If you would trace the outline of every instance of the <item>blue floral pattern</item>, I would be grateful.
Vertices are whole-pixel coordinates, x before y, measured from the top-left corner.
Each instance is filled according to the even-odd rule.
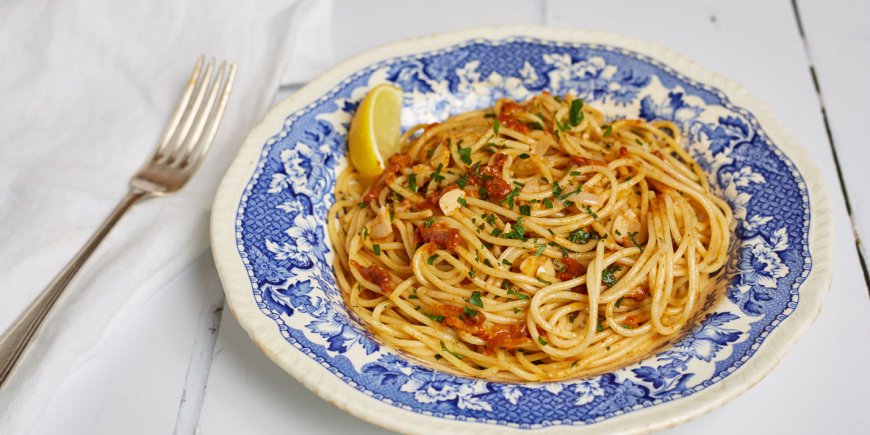
[[[773,144],[750,112],[735,106],[719,91],[690,80],[651,58],[616,48],[514,37],[501,40],[475,40],[436,51],[405,56],[377,63],[343,80],[328,93],[287,118],[282,129],[264,145],[258,169],[249,182],[237,212],[237,244],[251,280],[253,296],[264,315],[270,317],[289,344],[326,367],[354,388],[396,407],[434,416],[530,429],[556,425],[592,424],[626,413],[690,395],[724,379],[747,360],[772,329],[797,307],[800,286],[812,267],[808,249],[809,199],[804,182],[792,163]],[[331,251],[323,229],[337,173],[345,162],[345,136],[353,111],[370,86],[387,80],[405,90],[403,117],[404,126],[440,120],[457,113],[490,105],[502,97],[521,100],[544,90],[557,94],[574,93],[603,109],[608,116],[674,120],[687,134],[688,150],[704,169],[717,192],[731,205],[738,223],[730,261],[714,294],[706,301],[695,327],[671,347],[628,367],[588,379],[529,384],[484,381],[437,371],[387,349],[373,338],[345,308],[331,269]]]

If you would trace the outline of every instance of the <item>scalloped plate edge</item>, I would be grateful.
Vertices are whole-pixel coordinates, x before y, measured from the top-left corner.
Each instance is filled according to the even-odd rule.
[[[674,426],[709,412],[743,393],[762,379],[782,360],[800,335],[812,324],[820,312],[823,298],[830,288],[833,251],[833,230],[830,198],[819,171],[807,153],[774,117],[771,110],[736,83],[701,67],[687,58],[663,47],[622,35],[584,30],[523,25],[477,28],[405,40],[376,48],[341,63],[270,109],[263,121],[250,132],[219,186],[212,209],[211,228],[212,251],[230,310],[258,348],[284,370],[320,397],[357,417],[386,428],[402,432],[466,434],[523,433],[548,434],[571,432],[644,433]],[[594,43],[622,48],[652,57],[689,78],[721,90],[734,104],[752,112],[773,142],[795,165],[807,184],[810,200],[810,227],[808,244],[812,258],[812,270],[801,287],[801,299],[794,312],[768,336],[753,356],[740,368],[720,382],[691,395],[691,400],[675,400],[590,425],[574,426],[553,426],[530,430],[432,417],[397,408],[368,396],[347,384],[311,358],[287,344],[273,322],[260,311],[252,296],[250,280],[236,246],[236,213],[244,191],[260,159],[263,145],[281,129],[287,116],[309,104],[353,73],[383,59],[442,48],[476,38],[499,39],[511,36],[525,36],[560,42]]]

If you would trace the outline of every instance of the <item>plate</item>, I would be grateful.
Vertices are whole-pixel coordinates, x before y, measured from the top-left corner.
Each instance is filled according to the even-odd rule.
[[[279,366],[326,400],[360,418],[396,431],[415,433],[555,433],[596,431],[637,433],[665,428],[702,414],[739,395],[766,375],[816,317],[831,280],[831,217],[829,199],[817,171],[803,151],[763,106],[737,85],[661,47],[625,37],[585,31],[522,26],[476,29],[405,41],[379,48],[343,63],[277,105],[250,134],[224,178],[214,204],[212,220],[213,253],[231,311],[256,344]],[[346,310],[332,271],[332,253],[324,223],[337,174],[347,165],[345,136],[352,113],[370,87],[388,81],[404,89],[403,126],[442,120],[452,114],[492,105],[499,98],[522,100],[545,89],[555,94],[574,93],[612,116],[673,120],[688,134],[688,149],[705,170],[716,192],[730,203],[736,218],[735,238],[722,282],[705,302],[694,328],[675,344],[623,369],[583,379],[527,384],[485,381],[432,370],[381,345]]]

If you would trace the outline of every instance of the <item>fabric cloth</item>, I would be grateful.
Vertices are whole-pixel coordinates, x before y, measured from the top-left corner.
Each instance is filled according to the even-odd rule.
[[[332,62],[330,19],[332,2],[311,0],[242,2],[231,0],[188,1],[160,0],[124,2],[105,0],[7,0],[0,3],[0,175],[0,328],[4,331],[83,244],[126,191],[128,179],[151,152],[179,97],[198,55],[204,54],[238,63],[238,74],[226,113],[209,157],[181,192],[140,203],[125,216],[76,277],[0,393],[0,434],[28,433],[59,382],[111,332],[111,328],[208,249],[208,215],[217,184],[247,134],[265,113],[280,83],[303,83]]]

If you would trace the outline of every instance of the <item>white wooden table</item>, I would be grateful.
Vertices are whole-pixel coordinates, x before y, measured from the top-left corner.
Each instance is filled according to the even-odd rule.
[[[627,34],[665,45],[738,82],[770,106],[820,167],[834,202],[835,257],[833,285],[817,323],[804,335],[781,365],[748,393],[709,414],[669,431],[681,434],[712,433],[867,433],[870,352],[870,304],[866,263],[860,256],[860,237],[870,238],[870,189],[864,186],[870,149],[863,136],[868,117],[870,54],[870,1],[828,1],[672,0],[656,2],[543,0],[417,0],[334,0],[334,48],[340,60],[381,44],[407,37],[483,25],[527,23],[586,28]],[[381,433],[386,432],[348,415],[310,393],[257,350],[231,316],[223,315],[223,294],[209,253],[205,253],[102,343],[85,362],[73,368],[43,413],[36,434],[128,434]],[[279,97],[293,92],[287,86],[278,92]]]

